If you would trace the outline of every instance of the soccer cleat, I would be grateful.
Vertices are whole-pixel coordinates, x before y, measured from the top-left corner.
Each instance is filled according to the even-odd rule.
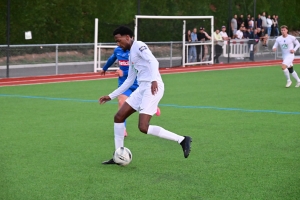
[[[184,136],[184,139],[180,144],[182,147],[184,153],[184,157],[186,158],[188,157],[191,150],[191,146],[192,138],[188,136]]]
[[[289,88],[291,86],[292,82],[293,81],[287,81],[286,88]]]
[[[298,87],[296,88],[300,87],[300,82],[297,82],[296,86],[294,87]]]
[[[113,159],[108,160],[101,163],[103,164],[118,164],[116,163],[115,163]]]
[[[161,112],[159,107],[157,107],[157,112],[155,114],[156,116],[160,116]]]

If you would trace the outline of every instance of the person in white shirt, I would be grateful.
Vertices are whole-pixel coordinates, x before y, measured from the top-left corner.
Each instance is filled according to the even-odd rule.
[[[270,38],[271,35],[271,29],[273,22],[270,15],[269,14],[266,20],[267,20],[267,33]]]
[[[215,29],[217,30],[213,33],[213,37],[215,42],[215,50],[214,63],[218,64],[219,62],[219,58],[222,53],[223,49],[222,47],[223,45],[223,40],[221,35],[219,29]]]
[[[300,80],[296,72],[293,68],[294,53],[296,52],[300,45],[298,40],[293,36],[288,34],[288,26],[284,25],[280,27],[282,36],[276,38],[276,39],[275,43],[273,47],[273,51],[277,51],[278,44],[281,48],[282,52],[283,63],[282,61],[282,69],[285,76],[287,80],[286,88],[287,86],[287,88],[291,86],[292,82],[290,78],[290,74],[296,79],[297,83],[295,87],[299,87],[300,85]]]
[[[222,26],[220,34],[221,35],[223,40],[225,40],[225,41],[230,39],[231,38],[227,36],[229,35],[226,33],[226,26]]]
[[[236,33],[236,39],[243,39],[243,34],[244,26],[242,25],[238,31]]]
[[[185,158],[188,158],[191,148],[192,137],[187,136],[183,136],[176,134],[161,127],[149,124],[152,117],[156,112],[156,108],[164,93],[164,84],[159,71],[159,63],[145,43],[141,41],[133,41],[133,31],[125,26],[120,26],[113,32],[114,38],[118,45],[125,51],[130,49],[129,64],[129,69],[128,76],[124,83],[118,88],[108,95],[100,97],[99,103],[103,104],[115,98],[129,88],[133,83],[136,77],[138,82],[139,86],[126,100],[114,117],[114,133],[115,149],[117,149],[124,146],[124,122],[129,116],[135,112],[139,112],[139,122],[138,126],[140,131],[143,133],[156,136],[165,139],[174,141],[181,145]],[[101,163],[105,164],[116,164],[113,159],[111,159]]]

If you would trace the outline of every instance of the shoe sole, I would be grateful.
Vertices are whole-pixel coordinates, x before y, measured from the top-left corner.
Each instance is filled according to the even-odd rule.
[[[192,138],[187,136],[187,137],[185,138],[189,140],[188,144],[189,142],[189,147],[188,152],[184,151],[184,157],[187,158],[188,158],[189,155],[191,151],[191,148]]]

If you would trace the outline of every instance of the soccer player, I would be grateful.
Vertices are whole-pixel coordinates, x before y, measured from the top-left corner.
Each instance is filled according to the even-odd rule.
[[[124,146],[124,121],[132,114],[137,111],[139,112],[139,120],[138,124],[139,130],[143,133],[156,136],[165,139],[174,141],[181,145],[185,157],[186,159],[189,155],[191,147],[192,138],[188,136],[182,136],[169,131],[159,126],[149,124],[152,117],[156,112],[157,106],[164,93],[164,85],[159,70],[159,63],[145,43],[141,41],[133,41],[133,31],[127,27],[123,26],[120,26],[113,32],[114,38],[118,45],[125,51],[130,50],[128,77],[123,84],[109,95],[100,97],[99,103],[103,104],[115,98],[129,88],[134,82],[135,78],[137,78],[139,86],[123,104],[114,117],[114,135],[115,149],[117,149]],[[104,161],[103,164],[115,164],[112,158],[111,160]]]
[[[282,61],[282,69],[287,80],[286,88],[290,87],[292,83],[291,79],[290,78],[290,74],[296,79],[297,83],[295,87],[299,87],[300,85],[300,80],[296,72],[293,68],[294,52],[296,52],[300,45],[297,39],[293,36],[288,34],[288,28],[286,25],[282,25],[284,26],[281,26],[281,32],[282,36],[276,38],[276,39],[275,43],[273,47],[273,51],[276,51],[278,44],[281,48],[282,52],[283,63]]]
[[[118,77],[118,87],[119,87],[123,84],[126,79],[128,75],[128,71],[129,67],[128,63],[129,63],[128,59],[129,55],[129,50],[123,51],[122,48],[118,47],[116,48],[115,48],[113,53],[109,58],[104,66],[100,72],[101,75],[105,75],[105,73],[108,69],[111,65],[112,66],[115,61],[118,60],[119,68],[116,72],[116,74]],[[128,97],[132,94],[133,90],[134,92],[138,86],[138,85],[136,78],[132,86],[130,87],[124,92],[118,96],[118,107],[120,108]],[[124,136],[127,137],[126,124],[126,122],[124,122],[125,126]],[[160,110],[158,107],[157,110],[156,115],[159,116],[160,114]]]

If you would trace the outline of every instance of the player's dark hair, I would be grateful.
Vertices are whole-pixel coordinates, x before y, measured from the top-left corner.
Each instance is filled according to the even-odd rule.
[[[118,28],[114,30],[113,35],[114,36],[118,34],[122,35],[120,36],[129,35],[131,37],[133,37],[133,31],[129,28],[125,26],[122,26],[118,27]]]

